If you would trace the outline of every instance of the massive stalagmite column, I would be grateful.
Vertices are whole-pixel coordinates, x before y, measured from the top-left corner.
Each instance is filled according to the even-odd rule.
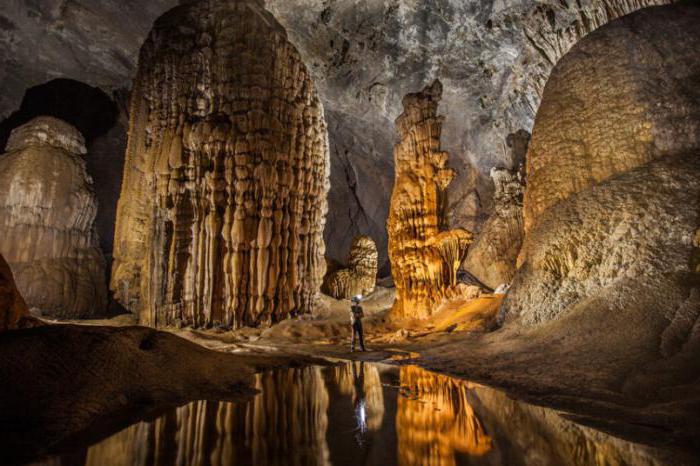
[[[397,299],[394,310],[397,315],[403,317],[427,317],[440,300],[448,296],[457,282],[457,273],[472,238],[471,233],[462,229],[446,230],[446,190],[455,173],[447,166],[448,154],[440,149],[440,140],[443,118],[436,115],[443,85],[437,80],[421,92],[407,95],[403,101],[404,113],[395,121],[401,140],[395,147],[394,154],[396,176],[387,226],[389,234],[389,254],[394,280],[397,290]]]
[[[40,309],[43,315],[60,318],[77,318],[86,317],[105,308],[107,297],[105,262],[94,226],[97,204],[90,176],[86,172],[83,156],[86,152],[83,136],[71,125],[51,117],[39,117],[13,130],[7,145],[7,153],[0,157],[0,252],[10,265],[20,292],[29,306]]]
[[[142,49],[132,97],[129,142],[115,237],[115,262],[111,286],[119,302],[141,314],[141,322],[152,325],[186,324],[198,326],[222,325],[228,327],[268,324],[313,308],[325,269],[323,238],[329,170],[327,135],[322,106],[296,49],[288,42],[284,30],[259,2],[251,0],[204,0],[185,3],[160,17]]]

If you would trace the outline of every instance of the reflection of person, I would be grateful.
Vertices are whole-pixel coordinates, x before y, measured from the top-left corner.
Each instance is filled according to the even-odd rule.
[[[350,315],[352,330],[352,336],[351,351],[355,351],[356,341],[359,337],[359,342],[361,351],[366,351],[364,343],[362,322],[361,320],[364,316],[363,310],[359,303],[362,297],[358,296],[352,297],[352,302]]]
[[[367,431],[367,420],[365,394],[364,387],[364,362],[360,361],[361,362],[351,362],[354,390],[354,394],[353,403],[357,425],[357,431],[355,437],[358,444],[362,446],[365,442],[365,435]],[[359,373],[358,375],[357,366],[359,363]]]

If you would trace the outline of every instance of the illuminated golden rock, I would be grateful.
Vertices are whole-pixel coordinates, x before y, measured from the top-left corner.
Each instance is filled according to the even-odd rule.
[[[446,205],[446,190],[454,175],[453,171],[447,166],[448,154],[440,149],[440,140],[443,117],[437,116],[437,108],[442,92],[442,85],[438,80],[421,92],[407,95],[403,101],[404,113],[395,121],[401,141],[394,148],[395,180],[387,226],[389,237],[389,254],[397,295],[394,311],[399,317],[412,317],[423,318],[430,315],[435,305],[450,294],[457,283],[457,272],[472,240],[471,233],[463,229],[447,230]]]
[[[323,286],[323,292],[337,299],[347,299],[357,295],[367,295],[375,289],[377,272],[378,254],[375,242],[369,236],[358,236],[353,241],[347,260],[348,268],[335,271],[326,276]]]
[[[18,289],[30,307],[41,309],[42,315],[58,318],[83,318],[105,309],[107,301],[105,260],[100,249],[94,223],[97,210],[97,201],[84,158],[86,151],[84,139],[78,130],[67,123],[52,117],[39,117],[13,130],[7,145],[7,152],[0,157],[0,252],[11,266]]]
[[[22,319],[30,314],[27,306],[16,287],[12,273],[9,266],[0,254],[0,332],[18,328]]]
[[[482,424],[469,403],[468,396],[470,388],[468,382],[429,372],[417,367],[403,366],[400,370],[400,379],[403,395],[399,397],[396,424],[398,442],[399,464],[408,466],[430,464],[450,466],[455,464],[455,451],[473,456],[483,456],[492,449],[492,439],[486,433]]]
[[[130,128],[123,187],[119,204],[115,240],[115,260],[111,285],[117,300],[140,315],[142,323],[158,326],[175,324],[232,327],[266,325],[313,309],[325,270],[323,237],[329,170],[327,135],[322,106],[304,64],[282,28],[257,0],[209,0],[186,3],[161,16],[141,51],[139,68],[132,93]]]

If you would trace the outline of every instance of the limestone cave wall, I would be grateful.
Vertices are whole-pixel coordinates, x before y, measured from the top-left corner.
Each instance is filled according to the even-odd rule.
[[[329,157],[323,109],[304,65],[282,28],[258,1],[206,1],[186,3],[161,16],[143,47],[131,97],[130,126],[123,187],[118,207],[112,285],[116,298],[129,309],[140,313],[141,321],[149,325],[239,326],[269,324],[313,309],[325,268],[323,234],[327,204]]]
[[[700,33],[694,25],[700,18],[700,8],[694,5],[676,5],[640,11],[611,23],[586,37],[560,61],[546,86],[527,157],[527,184],[524,209],[526,234],[519,260],[521,265],[503,308],[507,315],[530,325],[555,320],[569,312],[583,312],[594,307],[614,314],[631,308],[642,317],[646,313],[664,313],[670,325],[661,337],[662,353],[679,351],[692,337],[699,307],[694,239],[700,220],[700,62],[697,58]]]
[[[87,173],[84,157],[86,153],[85,142],[79,131],[63,121],[50,117],[38,117],[12,131],[5,153],[0,156],[0,252],[10,265],[20,292],[30,308],[36,308],[45,316],[59,318],[84,318],[103,310],[107,302],[105,265],[94,223],[98,206],[91,177]]]

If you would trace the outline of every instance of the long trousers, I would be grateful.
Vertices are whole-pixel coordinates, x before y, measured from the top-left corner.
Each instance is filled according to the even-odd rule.
[[[360,338],[359,339],[360,348],[363,352],[365,350],[362,322],[357,322],[352,325],[352,340],[351,349],[354,351],[356,344],[356,339]]]

